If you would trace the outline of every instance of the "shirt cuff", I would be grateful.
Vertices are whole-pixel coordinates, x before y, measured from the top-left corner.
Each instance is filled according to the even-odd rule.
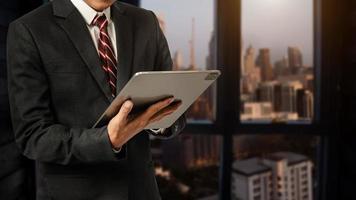
[[[161,128],[157,129],[149,129],[151,132],[152,133],[155,135],[159,135],[164,133],[166,128]]]
[[[120,153],[122,149],[121,147],[119,148],[112,148],[112,151],[116,154]]]

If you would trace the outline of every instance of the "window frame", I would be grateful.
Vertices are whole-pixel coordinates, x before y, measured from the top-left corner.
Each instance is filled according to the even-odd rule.
[[[317,174],[318,188],[314,195],[315,199],[331,199],[328,194],[328,188],[335,186],[335,183],[331,184],[327,182],[330,171],[328,167],[331,161],[328,155],[331,146],[330,141],[339,123],[337,112],[339,103],[338,92],[340,71],[334,69],[342,61],[342,57],[339,52],[341,49],[340,44],[334,39],[342,37],[333,32],[334,28],[343,28],[338,23],[343,12],[343,5],[335,7],[339,3],[335,0],[314,0],[314,84],[315,90],[314,97],[315,101],[314,110],[315,114],[314,119],[310,124],[251,124],[241,123],[240,119],[240,81],[235,76],[240,77],[241,33],[241,0],[237,1],[231,0],[217,0],[217,6],[218,66],[226,66],[221,68],[222,76],[218,82],[217,99],[218,97],[217,114],[217,122],[218,132],[223,133],[223,142],[220,181],[220,199],[231,199],[231,177],[233,157],[232,153],[233,145],[233,136],[249,134],[303,134],[320,137],[320,143],[317,149]],[[339,17],[331,19],[332,13]],[[338,55],[334,58],[330,59],[333,54]]]
[[[340,51],[341,47],[338,41],[335,41],[335,37],[340,38],[341,36],[334,33],[335,28],[343,28],[338,22],[342,21],[343,5],[335,0],[314,0],[314,85],[315,89],[314,98],[314,120],[309,124],[253,124],[241,123],[240,119],[240,80],[235,77],[240,77],[241,33],[241,0],[215,0],[215,31],[217,39],[217,69],[221,70],[222,74],[218,80],[216,92],[216,118],[214,122],[209,124],[188,123],[183,134],[192,134],[221,135],[222,137],[220,170],[219,175],[219,198],[225,200],[231,199],[231,177],[233,157],[232,153],[233,147],[233,136],[252,134],[261,134],[265,135],[276,134],[300,134],[320,137],[320,143],[317,149],[317,176],[318,186],[317,190],[314,194],[315,199],[320,199],[325,200],[332,199],[330,195],[330,190],[337,183],[328,183],[330,171],[335,169],[335,164],[332,164],[331,158],[335,157],[333,140],[339,121],[337,113],[339,106],[339,98],[331,98],[339,94],[339,82],[340,70],[335,70],[342,58]],[[334,154],[328,155],[330,151]],[[330,16],[338,16],[333,18]]]

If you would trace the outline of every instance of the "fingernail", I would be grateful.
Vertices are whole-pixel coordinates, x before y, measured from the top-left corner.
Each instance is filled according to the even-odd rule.
[[[124,106],[127,108],[129,108],[133,106],[133,103],[130,101],[126,101]]]
[[[174,98],[169,98],[167,101],[168,104],[172,103],[174,100]]]

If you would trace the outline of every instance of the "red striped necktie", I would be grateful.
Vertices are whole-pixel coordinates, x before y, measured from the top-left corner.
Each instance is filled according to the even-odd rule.
[[[98,42],[98,46],[99,56],[101,61],[102,67],[105,72],[107,76],[107,80],[110,87],[111,93],[114,98],[116,95],[117,70],[117,62],[116,58],[107,29],[108,21],[104,13],[103,15],[99,16],[100,15],[96,15],[92,22],[92,25],[99,27],[100,32]]]

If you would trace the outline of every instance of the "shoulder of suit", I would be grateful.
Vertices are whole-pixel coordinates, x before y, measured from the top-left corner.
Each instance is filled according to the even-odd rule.
[[[17,23],[22,23],[28,25],[32,25],[30,24],[36,25],[36,24],[40,26],[45,22],[52,19],[53,14],[51,2],[50,2],[42,5],[26,14],[15,20],[10,24]]]
[[[17,23],[21,23],[29,27],[43,29],[43,26],[49,23],[53,23],[55,18],[53,12],[53,2],[48,2],[35,9],[19,18],[12,22],[11,24]],[[125,3],[116,0],[115,4],[123,13],[134,21],[136,25],[144,25],[155,24],[155,16],[152,11],[148,10]]]

